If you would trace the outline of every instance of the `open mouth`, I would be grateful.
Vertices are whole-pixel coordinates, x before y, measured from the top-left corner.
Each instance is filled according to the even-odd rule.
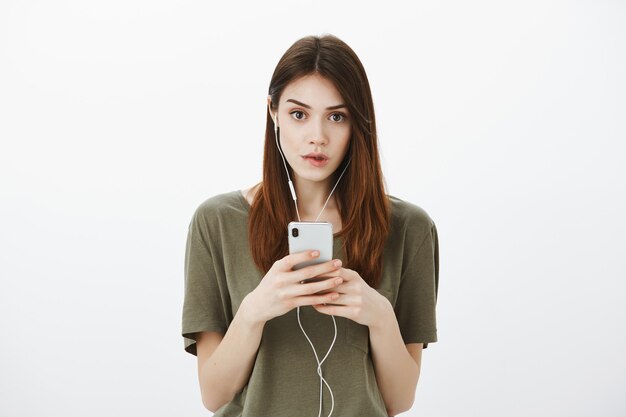
[[[314,166],[318,167],[322,167],[326,165],[328,163],[328,159],[327,159],[323,157],[304,157],[304,159]]]

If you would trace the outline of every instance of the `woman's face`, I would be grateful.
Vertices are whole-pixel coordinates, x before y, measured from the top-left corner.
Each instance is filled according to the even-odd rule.
[[[348,149],[351,135],[351,127],[350,114],[340,94],[331,81],[317,74],[313,74],[296,79],[288,84],[281,95],[278,107],[279,140],[285,157],[297,176],[303,179],[316,182],[326,180],[338,167],[342,161]],[[320,163],[305,157],[311,153],[323,153],[326,160]],[[268,105],[270,101],[268,96]]]

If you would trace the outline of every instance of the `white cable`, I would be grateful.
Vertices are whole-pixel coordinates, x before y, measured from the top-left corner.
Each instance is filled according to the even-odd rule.
[[[297,309],[298,322],[302,331],[307,339],[312,348],[314,354],[317,362],[318,363],[317,372],[320,377],[320,409],[318,415],[320,417],[322,409],[322,398],[323,389],[322,382],[325,383],[328,388],[329,392],[331,396],[331,410],[328,416],[329,417],[331,416],[334,409],[334,396],[330,387],[325,378],[323,378],[321,366],[328,356],[334,345],[336,338],[337,334],[337,330],[336,323],[334,316],[331,316],[334,326],[334,337],[328,351],[322,360],[320,361],[313,344],[302,326],[300,319],[300,306],[298,306]]]
[[[291,180],[289,174],[286,164],[286,162],[278,141],[278,127],[275,120],[274,126],[276,143],[280,153],[283,160],[284,167],[288,177],[288,182],[292,196],[293,200],[296,201],[297,199],[295,189]],[[295,206],[297,213],[298,219],[300,222],[300,217],[298,209],[297,202]]]
[[[311,346],[318,365],[317,372],[320,377],[320,407],[318,417],[321,417],[323,393],[323,387],[322,382],[326,385],[331,396],[331,409],[328,417],[330,417],[334,409],[334,396],[330,387],[325,378],[323,378],[321,366],[328,356],[335,342],[337,334],[337,329],[334,315],[330,315],[333,321],[335,331],[333,341],[322,361],[320,361],[316,352],[313,344],[302,326],[300,319],[300,306],[297,306],[297,312],[298,322],[301,329]],[[288,182],[293,199],[295,204],[298,220],[301,221],[298,209],[296,192],[290,177],[285,158],[279,145],[278,138],[278,127],[275,118],[274,120],[275,140],[283,161],[284,166],[288,177]],[[315,221],[317,222],[344,173],[351,161],[351,157],[347,163],[337,181]]]
[[[330,198],[330,197],[334,191],[337,186],[339,181],[345,172],[346,168],[347,168],[351,161],[351,157],[349,160],[337,181],[325,203],[322,209],[322,210],[318,216],[315,221],[317,221],[319,218]]]

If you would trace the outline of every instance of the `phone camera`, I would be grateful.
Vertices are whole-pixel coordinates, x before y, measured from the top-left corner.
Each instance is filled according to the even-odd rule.
[[[298,237],[299,233],[297,228],[293,228],[292,231],[292,236],[294,237]]]

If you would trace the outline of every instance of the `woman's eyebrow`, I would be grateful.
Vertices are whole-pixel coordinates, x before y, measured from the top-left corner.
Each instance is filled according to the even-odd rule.
[[[312,108],[308,105],[304,103],[298,101],[294,99],[287,99],[286,102],[292,102],[299,105],[304,107],[308,109],[310,109]],[[347,107],[347,105],[345,104],[339,104],[337,105],[331,106],[326,108],[326,110],[333,110],[335,109]]]

